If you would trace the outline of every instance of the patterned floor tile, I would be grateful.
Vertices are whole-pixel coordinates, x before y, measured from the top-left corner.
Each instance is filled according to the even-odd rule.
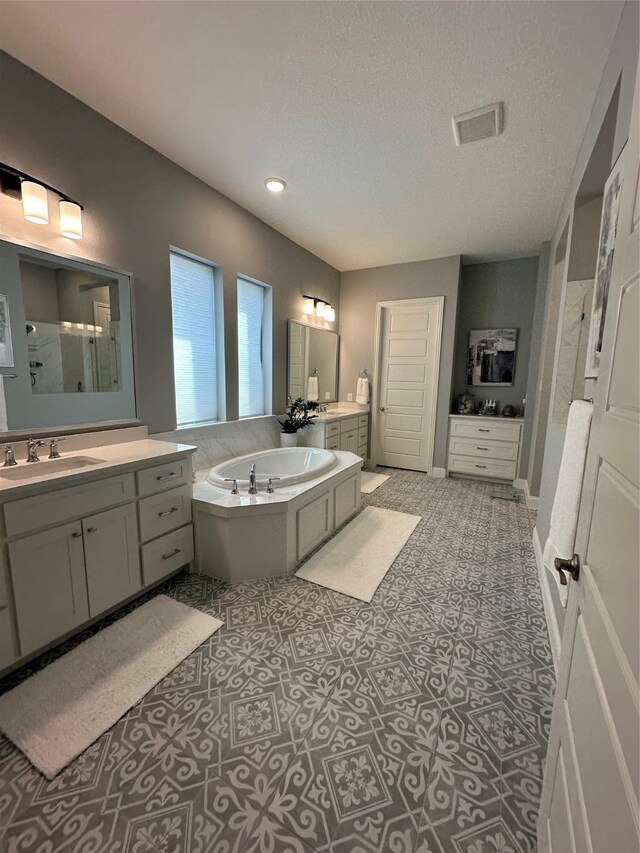
[[[0,849],[13,853],[90,851],[97,853],[420,853],[532,853],[555,681],[531,541],[534,516],[523,502],[493,500],[493,487],[479,482],[432,479],[421,473],[378,469],[391,475],[382,487],[364,498],[362,503],[421,515],[421,520],[369,605],[288,575],[231,585],[198,575],[179,575],[3,680],[0,693],[160,592],[220,618],[224,626],[157,685],[135,707],[52,782],[45,780],[7,739],[0,737]]]

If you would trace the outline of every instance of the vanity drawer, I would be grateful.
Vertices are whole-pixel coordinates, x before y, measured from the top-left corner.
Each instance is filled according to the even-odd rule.
[[[368,429],[363,429],[361,428],[358,432],[358,443],[361,444],[366,444],[368,440]]]
[[[327,438],[340,434],[340,422],[334,423],[327,423],[325,427],[325,434]]]
[[[366,444],[362,445],[360,445],[357,450],[357,455],[361,456],[362,458],[366,460],[367,456],[367,452],[368,448]]]
[[[144,541],[154,538],[186,524],[191,521],[191,485],[186,485],[139,500],[140,539]]]
[[[487,419],[475,420],[472,415],[464,419],[452,419],[450,433],[452,437],[481,438],[488,438],[496,440],[518,442],[520,437],[521,424],[517,422],[509,422],[505,420],[497,420],[493,422]]]
[[[513,442],[504,442],[489,440],[459,438],[452,435],[449,446],[449,452],[452,454],[494,459],[499,459],[509,461],[517,461],[518,453],[518,444]]]
[[[340,422],[340,430],[342,434],[358,430],[358,417],[350,417],[346,418]]]
[[[365,414],[363,415],[359,415],[358,418],[358,425],[360,428],[367,427],[368,425],[368,416],[369,415]]]
[[[326,449],[333,450],[340,450],[340,441],[339,437],[337,438],[332,438],[327,440],[325,445]]]
[[[16,536],[81,517],[134,498],[135,492],[133,474],[126,474],[107,478],[89,483],[9,502],[4,505],[5,519],[8,537]]]
[[[138,471],[137,475],[138,495],[144,496],[183,484],[191,483],[191,460],[187,457]]]
[[[465,456],[450,455],[448,461],[449,473],[463,473],[477,476],[511,480],[515,479],[516,473],[516,462],[512,462],[493,459],[480,460]]]
[[[192,523],[143,545],[141,549],[143,580],[144,585],[147,586],[161,579],[192,561],[194,555],[193,532]]]

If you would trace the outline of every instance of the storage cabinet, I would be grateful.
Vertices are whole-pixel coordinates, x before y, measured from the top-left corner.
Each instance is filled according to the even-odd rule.
[[[131,596],[142,587],[138,536],[135,504],[127,504],[83,519],[82,524],[90,617],[96,616]]]
[[[496,417],[488,417],[468,415],[460,416],[451,415],[450,420],[448,455],[448,474],[453,475],[457,474],[496,480],[512,480],[516,478],[520,452],[522,421]]]
[[[25,538],[9,545],[11,571],[21,655],[27,655],[77,627],[89,618],[87,587],[81,522],[76,521]]]
[[[115,476],[96,473],[95,479],[72,486],[46,490],[46,483],[39,486],[40,491],[18,499],[4,501],[3,508],[7,543],[0,550],[3,563],[0,567],[0,671],[54,642],[90,620],[116,607],[145,587],[157,582],[190,563],[193,558],[193,531],[191,521],[191,458],[186,454],[176,459],[152,465],[141,465],[137,470]],[[5,580],[6,570],[13,593],[8,595]]]
[[[369,417],[368,413],[356,412],[352,414],[347,414],[327,420],[320,419],[314,422],[312,426],[304,431],[302,441],[306,446],[321,447],[332,450],[348,451],[360,456],[366,462],[368,455],[368,446],[369,432],[368,427]]]

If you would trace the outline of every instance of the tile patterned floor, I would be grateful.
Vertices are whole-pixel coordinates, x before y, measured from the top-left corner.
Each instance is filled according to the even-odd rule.
[[[180,575],[161,590],[225,620],[225,626],[178,667],[56,780],[48,783],[5,738],[0,743],[0,850],[10,852],[92,853],[374,853],[517,853],[535,850],[535,824],[555,681],[530,538],[534,517],[523,504],[492,499],[492,486],[460,480],[434,480],[415,472],[386,471],[393,476],[363,502],[422,515],[422,519],[369,606],[290,576],[231,587],[200,576]],[[73,644],[69,643],[4,681],[4,690]]]

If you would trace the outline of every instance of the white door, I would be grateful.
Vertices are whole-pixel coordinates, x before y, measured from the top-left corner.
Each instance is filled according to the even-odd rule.
[[[377,411],[376,424],[377,464],[428,472],[432,471],[442,318],[444,297],[404,300],[379,304],[378,341],[379,346]]]
[[[127,504],[91,516],[82,520],[84,541],[89,608],[91,617],[101,613],[132,595],[142,587],[140,564],[138,529],[135,504]]]
[[[638,94],[637,82],[630,138],[624,151],[623,186],[603,345],[581,505],[576,550],[582,563],[577,583],[571,580],[538,827],[540,850],[561,853],[636,853],[640,848],[638,824],[640,750],[639,679],[640,626],[639,619],[640,358],[639,340],[640,290]]]

